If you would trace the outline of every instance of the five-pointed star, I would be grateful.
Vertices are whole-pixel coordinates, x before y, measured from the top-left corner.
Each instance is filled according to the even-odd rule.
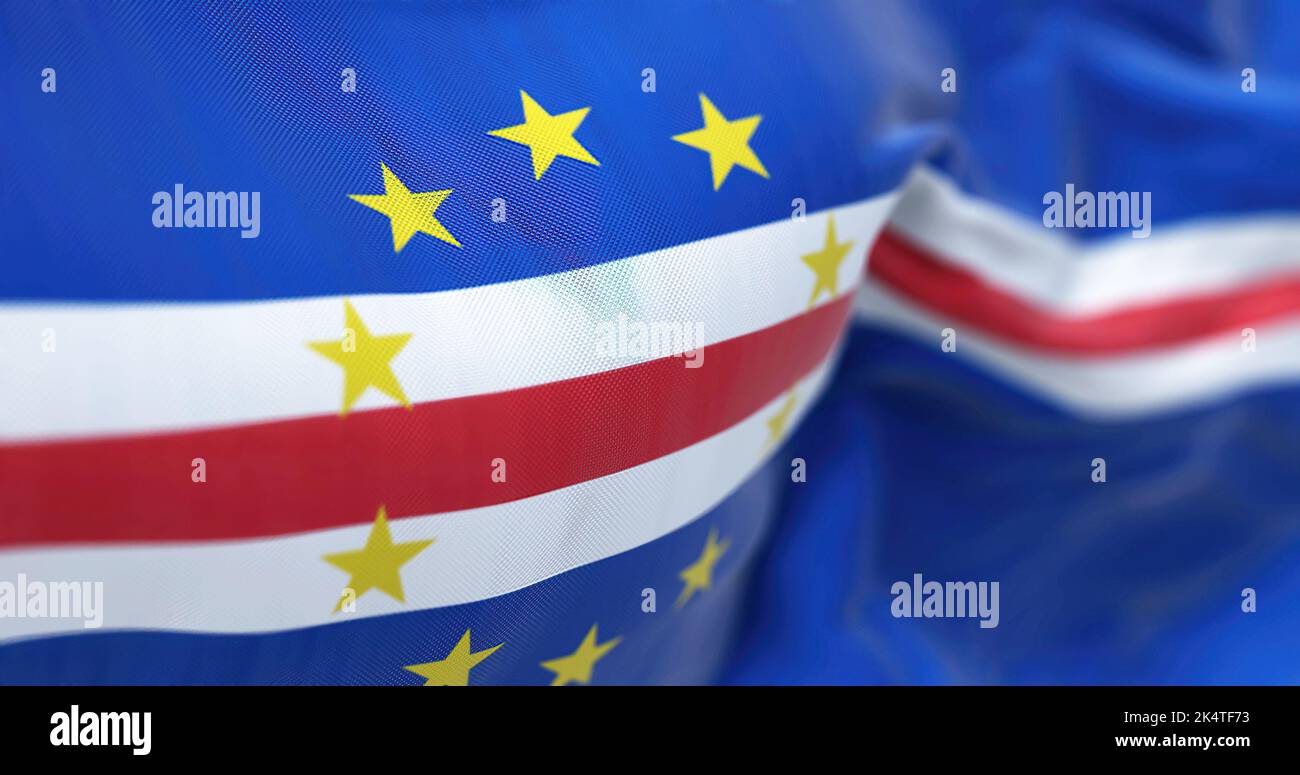
[[[702,92],[699,96],[704,122],[704,128],[673,136],[673,140],[707,152],[710,156],[714,190],[718,190],[734,165],[739,165],[766,178],[770,177],[762,163],[750,147],[749,142],[762,119],[761,114],[729,121]]]
[[[400,602],[404,602],[404,596],[399,568],[432,543],[433,539],[393,544],[384,506],[380,506],[365,545],[363,549],[326,555],[322,559],[350,574],[347,589],[351,590],[357,600],[371,589],[378,589]],[[333,612],[339,612],[347,595],[341,597]]]
[[[797,402],[796,392],[792,389],[787,396],[780,409],[766,421],[769,432],[767,443],[768,447],[778,442],[785,432],[785,427]]]
[[[572,682],[590,684],[595,663],[621,642],[621,635],[603,643],[597,643],[597,625],[593,624],[581,644],[572,654],[542,662],[542,667],[555,673],[551,686],[562,686]]]
[[[590,106],[555,115],[551,115],[526,92],[520,89],[525,123],[491,131],[488,134],[530,147],[535,177],[538,181],[558,156],[564,156],[597,166],[599,162],[572,136],[590,110]]]
[[[345,336],[340,340],[313,341],[308,344],[312,349],[344,368],[343,402],[340,414],[345,416],[367,388],[372,386],[410,408],[411,404],[392,370],[390,362],[405,346],[413,334],[407,333],[375,336],[371,334],[349,301],[345,300]]]
[[[416,232],[422,232],[458,247],[462,246],[433,214],[446,198],[452,193],[452,189],[437,191],[413,193],[402,182],[385,164],[381,163],[385,193],[381,195],[348,195],[354,200],[389,217],[395,252],[400,252]]]
[[[824,248],[819,251],[801,256],[801,260],[816,273],[816,281],[808,303],[809,309],[814,304],[821,290],[825,289],[833,298],[838,292],[837,280],[839,267],[852,246],[853,242],[837,243],[833,214],[829,218]]]
[[[713,527],[708,534],[705,546],[697,560],[679,573],[679,578],[684,582],[684,587],[675,604],[676,608],[681,609],[697,591],[711,589],[712,573],[715,566],[730,545],[730,538],[719,542],[719,531]]]
[[[425,686],[468,686],[469,671],[505,644],[501,644],[478,652],[471,651],[471,632],[467,629],[465,633],[444,660],[405,666],[404,669],[417,674],[426,679]]]

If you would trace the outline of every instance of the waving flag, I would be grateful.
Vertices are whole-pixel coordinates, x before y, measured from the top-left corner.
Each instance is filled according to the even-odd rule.
[[[0,323],[0,682],[518,684],[902,681],[1266,681],[1294,679],[1298,471],[1293,387],[1300,372],[1300,240],[1294,180],[1295,72],[1279,33],[1295,14],[1282,5],[1231,18],[1132,8],[1006,10],[999,25],[937,3],[557,5],[7,6],[0,13],[5,76]],[[923,578],[998,581],[1001,610],[976,623],[899,616],[893,584]],[[1135,195],[1076,208],[1076,191]],[[1061,229],[1043,206],[1059,191]],[[1244,613],[1243,589],[1265,601]]]

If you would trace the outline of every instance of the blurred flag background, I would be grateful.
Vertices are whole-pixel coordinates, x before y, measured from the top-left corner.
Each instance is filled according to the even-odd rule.
[[[166,6],[59,2],[0,6],[0,245],[0,683],[1292,683],[1300,640],[1300,247],[1298,7],[1286,2],[322,4]],[[897,584],[924,581],[998,583],[995,617],[900,615]],[[1101,228],[1066,203],[1069,226],[1052,221],[1050,201],[1123,193],[1126,223]]]

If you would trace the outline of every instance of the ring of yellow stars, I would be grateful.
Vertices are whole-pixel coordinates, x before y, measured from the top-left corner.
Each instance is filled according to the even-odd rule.
[[[520,93],[524,116],[524,123],[488,132],[487,134],[530,147],[535,179],[539,181],[557,157],[562,156],[597,166],[599,162],[574,138],[574,134],[591,109],[586,107],[554,115],[550,114],[526,92],[521,89]]]
[[[345,300],[345,333],[343,339],[308,342],[312,349],[342,367],[344,371],[343,402],[340,415],[346,416],[354,404],[369,387],[373,387],[409,408],[411,404],[391,368],[391,361],[405,346],[411,337],[411,333],[372,335],[350,302]]]
[[[675,604],[675,608],[681,609],[694,595],[697,591],[706,591],[711,588],[713,570],[717,563],[730,546],[730,539],[719,541],[719,531],[715,528],[711,528],[704,547],[698,559],[678,574],[685,585]]]
[[[598,643],[597,625],[593,624],[578,648],[569,655],[542,662],[542,667],[555,673],[551,686],[562,686],[571,683],[590,684],[595,664],[622,641],[622,637],[616,637],[603,643]]]
[[[400,573],[401,567],[434,542],[433,539],[393,544],[384,506],[380,506],[365,545],[362,549],[323,556],[325,561],[350,574],[346,588],[354,593],[354,599],[358,599],[372,589],[378,589],[400,602],[405,602]],[[346,593],[335,606],[334,613],[340,611],[347,597]]]
[[[467,629],[462,637],[443,660],[405,666],[405,670],[412,672],[426,679],[425,686],[467,686],[470,670],[486,659],[505,644],[500,644],[484,650],[476,652],[471,651],[471,631]]]
[[[718,190],[736,164],[768,179],[768,172],[748,143],[763,118],[760,114],[730,121],[722,114],[704,94],[699,95],[704,124],[704,128],[673,136],[673,140],[709,153],[714,189]]]
[[[826,290],[832,298],[838,293],[838,273],[839,267],[852,247],[852,241],[841,243],[837,242],[833,213],[829,218],[824,247],[819,251],[801,256],[801,260],[813,270],[817,277],[807,307],[812,307],[821,291]]]
[[[797,396],[793,388],[788,394],[780,409],[766,421],[769,432],[767,443],[769,447],[779,441],[784,434],[789,419],[797,403]]]
[[[349,194],[350,198],[389,217],[395,252],[400,252],[417,232],[422,232],[457,247],[461,246],[451,233],[434,217],[434,212],[452,192],[451,189],[436,191],[412,193],[385,164],[381,163],[385,194],[379,195],[367,195]]]

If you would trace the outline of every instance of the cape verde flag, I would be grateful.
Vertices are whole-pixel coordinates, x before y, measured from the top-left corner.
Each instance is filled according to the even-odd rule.
[[[627,4],[6,5],[0,11],[4,85],[0,159],[0,683],[592,684],[734,682],[1294,682],[1300,635],[1300,435],[1300,223],[1297,219],[1300,109],[1291,5],[1109,3],[965,8],[936,2]],[[963,619],[899,617],[891,588],[911,579],[998,581],[1002,593],[994,627]],[[1102,210],[1078,210],[1076,192],[1134,192],[1124,230],[1092,228]],[[1059,192],[1064,223],[1049,223],[1047,192]]]

